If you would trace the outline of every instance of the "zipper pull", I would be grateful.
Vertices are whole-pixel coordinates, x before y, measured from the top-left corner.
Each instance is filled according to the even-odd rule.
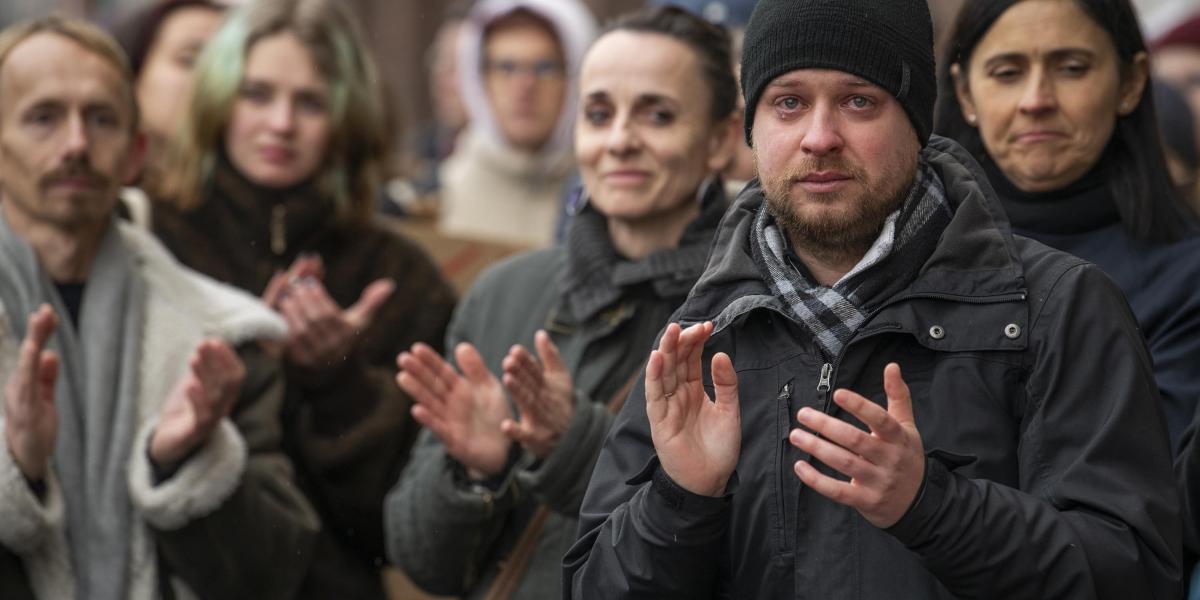
[[[817,391],[823,393],[828,392],[831,388],[832,365],[829,363],[825,363],[822,367],[819,382],[817,386]]]
[[[282,256],[287,251],[286,230],[286,207],[282,204],[278,204],[272,207],[270,230],[270,243],[272,252],[278,256]]]

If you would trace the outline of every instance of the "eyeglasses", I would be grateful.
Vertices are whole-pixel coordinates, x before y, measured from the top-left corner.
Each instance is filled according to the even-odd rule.
[[[565,66],[562,61],[550,59],[528,62],[500,59],[502,60],[488,60],[484,62],[483,68],[486,73],[497,76],[503,79],[514,79],[523,74],[527,74],[539,81],[548,81],[562,78],[565,74]]]

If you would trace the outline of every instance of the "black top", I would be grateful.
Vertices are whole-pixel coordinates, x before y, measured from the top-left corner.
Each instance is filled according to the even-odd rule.
[[[1094,263],[1116,282],[1124,293],[1145,337],[1154,362],[1155,378],[1160,390],[1172,446],[1176,451],[1184,430],[1191,421],[1200,398],[1200,237],[1194,235],[1181,241],[1167,244],[1149,244],[1137,241],[1123,227],[1107,182],[1107,171],[1102,164],[1074,183],[1061,190],[1042,193],[1028,193],[1018,190],[991,161],[984,161],[983,166],[1011,221],[1015,232]]]
[[[55,286],[60,297],[69,314],[73,326],[78,330],[79,313],[80,315],[82,298],[86,282],[71,282],[67,283],[55,282]]]

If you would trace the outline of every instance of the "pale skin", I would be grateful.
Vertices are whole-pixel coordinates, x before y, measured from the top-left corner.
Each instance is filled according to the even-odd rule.
[[[870,201],[871,190],[888,189],[887,173],[905,173],[904,162],[914,160],[918,148],[908,142],[916,137],[902,109],[888,93],[840,72],[804,68],[778,77],[761,96],[753,131],[760,175],[767,181],[780,181],[798,218],[825,222],[847,212],[848,203]],[[863,431],[840,419],[806,408],[796,414],[800,426],[789,433],[790,442],[827,466],[851,479],[845,482],[820,472],[809,461],[798,461],[793,469],[804,485],[834,501],[854,508],[875,527],[892,527],[914,502],[924,477],[925,458],[921,438],[914,422],[911,397],[897,364],[892,363],[884,369],[885,409],[849,389],[835,389],[832,400],[842,409],[868,425]],[[709,398],[703,387],[701,362],[704,345],[714,331],[711,323],[700,323],[683,330],[676,324],[669,325],[648,363],[645,382],[646,407],[653,443],[663,471],[678,485],[695,494],[713,497],[722,496],[740,457],[741,433],[737,376],[730,357],[721,352],[712,357],[711,371],[716,400]],[[839,280],[862,256],[828,255],[793,238],[795,252],[823,285]],[[817,170],[848,170],[862,166],[863,181],[871,183],[864,194],[860,181],[848,178],[833,184],[808,179]]]
[[[120,70],[93,52],[58,34],[38,33],[14,46],[0,71],[0,208],[12,230],[29,244],[51,280],[67,282],[86,282],[101,239],[109,226],[119,187],[138,172],[144,153],[144,141],[134,130],[132,91]],[[59,419],[53,395],[60,358],[46,348],[60,318],[46,305],[32,315],[19,352],[18,367],[5,385],[5,442],[23,476],[37,482],[45,477],[54,448]],[[208,440],[221,419],[229,414],[244,376],[242,364],[231,348],[221,340],[205,340],[196,346],[186,372],[163,404],[149,450],[151,461],[168,470]]]
[[[341,363],[353,350],[361,333],[373,323],[378,311],[391,296],[395,289],[394,280],[382,278],[369,284],[354,304],[344,310],[331,298],[321,282],[325,270],[319,256],[300,256],[287,271],[278,273],[270,280],[262,296],[263,303],[280,313],[288,323],[288,337],[281,348],[268,344],[269,351],[281,352],[293,363],[309,369],[321,369]]]

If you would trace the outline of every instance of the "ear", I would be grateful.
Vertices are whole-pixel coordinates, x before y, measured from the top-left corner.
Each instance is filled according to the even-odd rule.
[[[127,186],[132,185],[136,182],[141,173],[145,163],[148,142],[145,134],[139,131],[135,133],[128,152],[122,183]]]
[[[957,62],[950,66],[950,71],[953,81],[954,92],[959,103],[963,118],[972,127],[976,126],[977,120],[977,109],[969,87],[967,83],[967,77]]]
[[[1118,108],[1118,115],[1123,117],[1128,115],[1137,109],[1149,77],[1149,61],[1147,53],[1143,51],[1136,54],[1133,58],[1132,63],[1122,79],[1120,86],[1120,94]]]
[[[739,133],[741,129],[741,111],[735,111],[731,116],[714,124],[709,135],[708,146],[708,157],[707,166],[709,171],[716,173],[726,170],[734,159],[736,148],[735,144],[740,140]]]

